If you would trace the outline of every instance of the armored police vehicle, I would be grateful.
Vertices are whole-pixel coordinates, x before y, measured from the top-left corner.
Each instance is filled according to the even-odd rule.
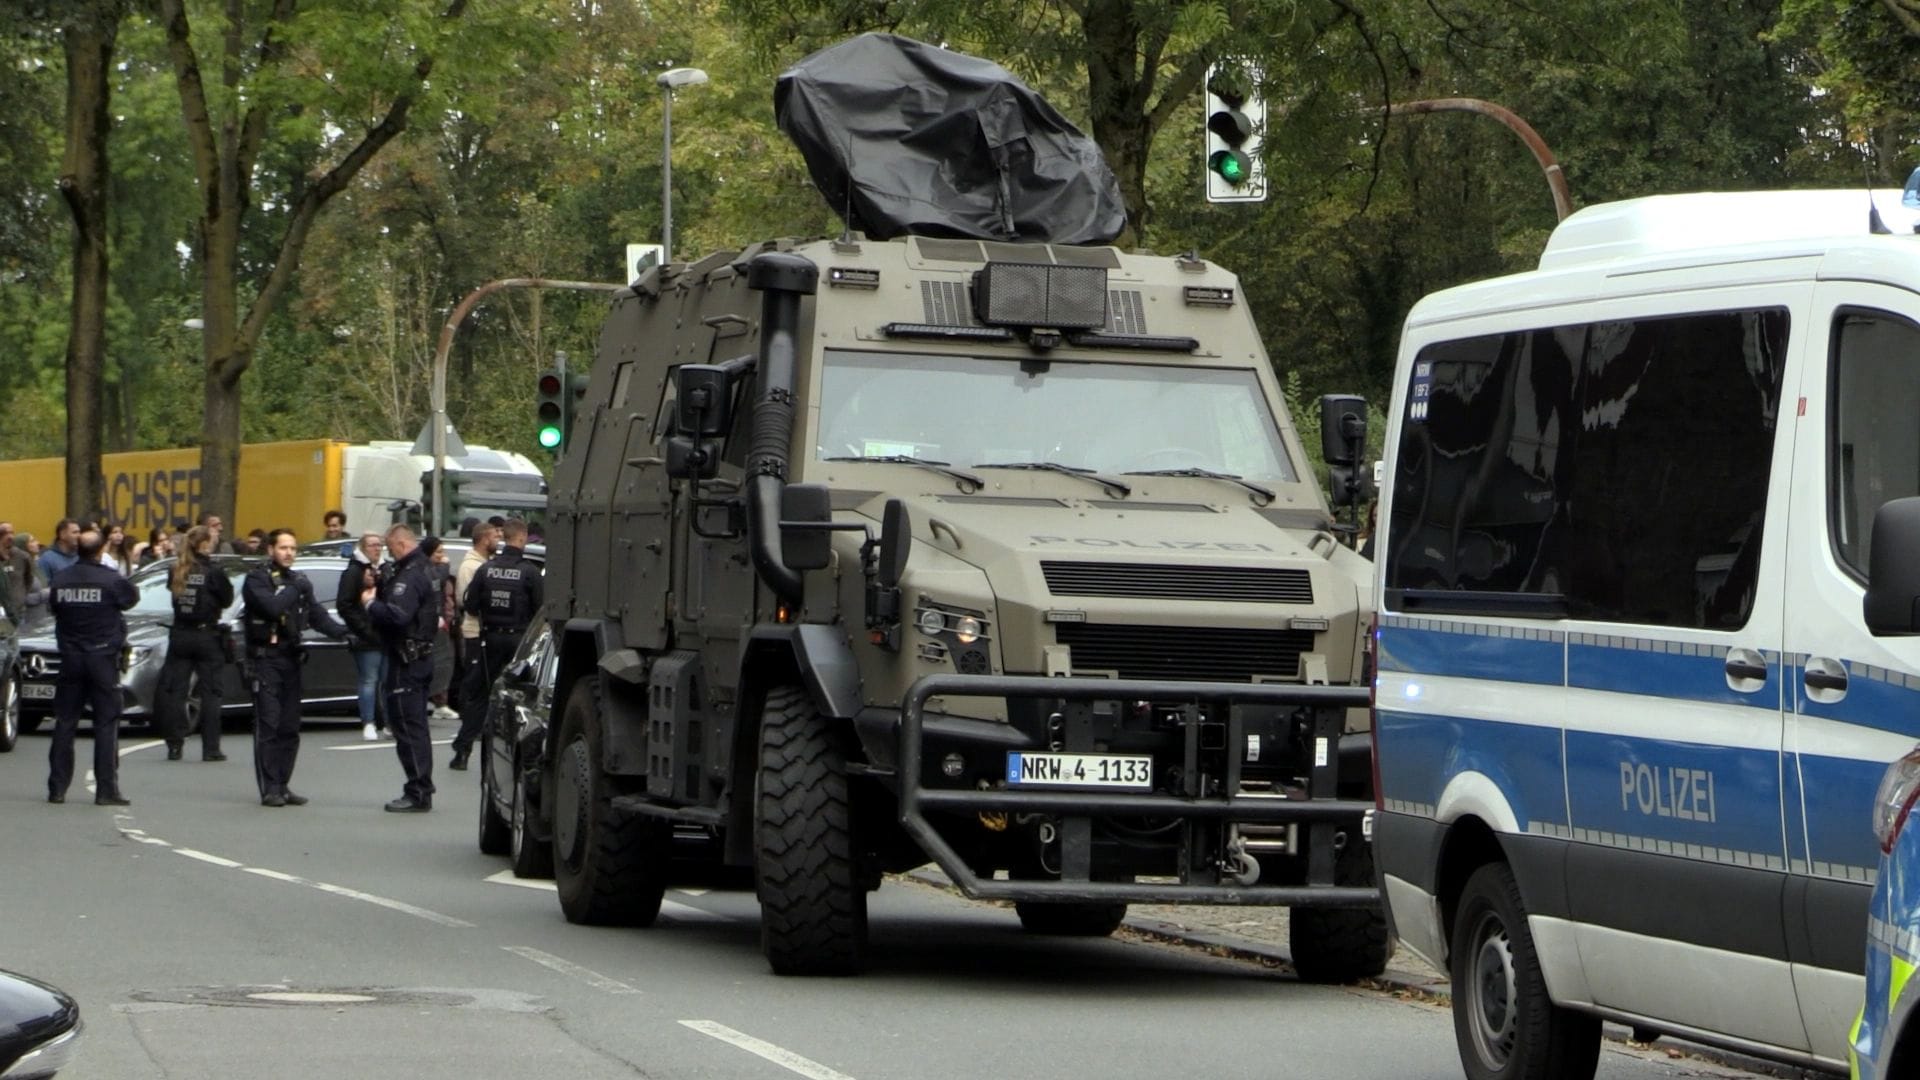
[[[1369,777],[1366,737],[1347,732],[1349,709],[1364,717],[1365,562],[1338,540],[1234,275],[1203,260],[1127,254],[1104,244],[871,234],[884,213],[866,208],[867,235],[765,244],[650,270],[617,300],[603,330],[582,411],[552,486],[546,604],[555,637],[557,713],[530,791],[551,842],[561,907],[573,922],[650,924],[661,903],[676,831],[705,830],[725,863],[755,868],[766,955],[776,973],[849,972],[863,963],[867,895],[885,874],[935,861],[968,895],[1012,901],[1029,931],[1109,934],[1132,902],[1292,905],[1295,964],[1305,978],[1344,979],[1379,972],[1389,949],[1368,853]],[[886,82],[843,55],[827,69]],[[992,66],[932,49],[934,63]],[[898,50],[916,44],[883,37],[856,44]]]
[[[1913,634],[1915,527],[1884,540],[1874,520],[1883,503],[1920,494],[1920,237],[1896,190],[1683,194],[1588,207],[1558,225],[1535,271],[1427,296],[1406,320],[1389,435],[1379,565],[1377,761],[1382,805],[1376,848],[1394,923],[1404,944],[1452,973],[1459,1050],[1469,1078],[1592,1077],[1603,1017],[1844,1073],[1850,1024],[1860,1007],[1871,889],[1879,853],[1873,828],[1907,812],[1873,806],[1876,784],[1920,733],[1920,641],[1871,631]],[[1875,587],[1890,582],[1877,622],[1866,598],[1870,550]]]

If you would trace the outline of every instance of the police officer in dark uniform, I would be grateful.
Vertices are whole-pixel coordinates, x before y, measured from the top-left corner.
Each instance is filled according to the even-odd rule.
[[[231,639],[220,619],[233,602],[235,591],[225,571],[211,563],[212,533],[204,527],[195,527],[185,537],[182,552],[169,574],[173,623],[169,634],[167,658],[161,672],[156,697],[156,716],[167,745],[167,760],[181,760],[187,729],[186,702],[195,676],[201,715],[202,761],[214,762],[227,760],[220,747],[225,665],[231,660]]]
[[[92,710],[96,805],[130,806],[120,790],[117,777],[121,662],[127,633],[122,613],[137,604],[138,593],[123,575],[99,562],[105,541],[99,530],[89,529],[78,536],[77,562],[52,576],[49,603],[53,614],[61,665],[55,697],[55,723],[49,755],[48,802],[62,804],[74,770],[74,737],[83,706]]]
[[[475,574],[462,601],[465,613],[478,617],[482,625],[479,637],[480,655],[469,667],[461,694],[462,724],[454,740],[451,770],[466,770],[473,744],[485,719],[493,682],[515,652],[530,622],[539,615],[543,602],[541,567],[525,557],[528,529],[525,521],[514,517],[503,526],[505,547]]]
[[[428,698],[433,677],[433,647],[440,620],[442,595],[414,532],[407,525],[395,525],[387,532],[387,548],[395,561],[367,606],[368,614],[381,633],[388,656],[390,676],[388,686],[389,717],[405,779],[402,796],[385,804],[385,811],[400,813],[430,811],[435,789],[432,780],[431,742],[428,724]]]
[[[349,630],[316,601],[311,581],[292,567],[299,547],[293,531],[279,528],[267,535],[269,562],[250,571],[243,583],[244,626],[254,700],[256,777],[263,807],[303,806],[308,800],[288,788],[298,751],[301,720],[303,635],[309,624],[331,639],[345,640]]]

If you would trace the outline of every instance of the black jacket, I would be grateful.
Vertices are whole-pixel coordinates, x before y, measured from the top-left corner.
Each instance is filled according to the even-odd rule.
[[[377,570],[357,548],[352,554],[350,563],[340,576],[336,600],[337,613],[349,630],[348,647],[358,650],[373,650],[383,647],[379,633],[361,599],[361,593],[370,581],[377,582]]]
[[[487,562],[474,576],[462,600],[465,613],[479,617],[485,632],[522,632],[532,620],[540,616],[543,603],[541,566],[525,558],[523,548],[507,547]]]
[[[339,641],[348,636],[348,629],[316,602],[311,580],[296,570],[281,571],[270,563],[249,571],[242,588],[246,644],[250,652],[299,652],[303,631],[310,626]]]
[[[54,616],[57,642],[62,652],[116,653],[124,646],[126,633],[122,612],[138,603],[138,594],[130,582],[116,570],[92,561],[82,560],[54,575],[50,591],[50,606]]]
[[[206,560],[188,556],[191,561],[185,586],[177,592],[173,591],[170,570],[168,584],[173,612],[173,626],[177,628],[196,626],[209,627],[217,623],[234,601],[234,588],[224,569]]]
[[[437,632],[441,611],[442,595],[425,554],[417,549],[392,565],[377,597],[368,607],[368,612],[389,651],[406,659],[404,643],[412,642],[416,648],[430,648]]]

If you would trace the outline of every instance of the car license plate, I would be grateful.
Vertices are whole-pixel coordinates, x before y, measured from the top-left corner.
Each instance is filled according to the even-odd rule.
[[[21,686],[22,698],[26,700],[52,700],[55,696],[55,684],[46,684],[26,683]]]
[[[1088,788],[1108,788],[1143,791],[1152,790],[1152,760],[1151,756],[1009,752],[1007,756],[1007,783],[1011,786],[1046,786]]]

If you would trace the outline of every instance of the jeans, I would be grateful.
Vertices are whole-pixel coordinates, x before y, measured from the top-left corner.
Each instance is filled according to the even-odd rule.
[[[385,650],[363,650],[355,649],[351,651],[358,674],[358,713],[362,723],[372,723],[379,727],[386,727],[381,691],[381,687],[388,679],[388,660]]]

